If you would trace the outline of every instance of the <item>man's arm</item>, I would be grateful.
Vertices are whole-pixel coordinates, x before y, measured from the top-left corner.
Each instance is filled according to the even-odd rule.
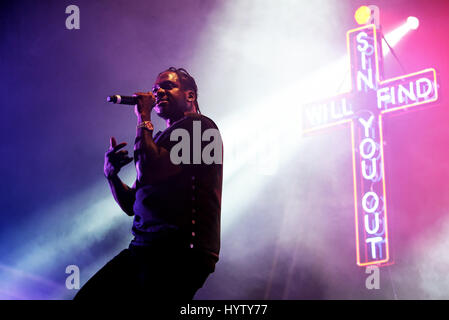
[[[110,146],[108,150],[105,154],[104,169],[104,173],[108,181],[112,193],[115,200],[126,214],[130,216],[134,215],[133,208],[135,200],[135,185],[131,188],[122,182],[118,176],[118,173],[122,167],[131,162],[134,158],[127,156],[128,152],[120,149],[127,145],[124,142],[117,145],[115,138],[111,136],[110,142]]]
[[[170,155],[169,151],[162,147],[157,146],[152,137],[152,132],[144,128],[137,128],[136,141],[134,150],[136,161],[137,178],[143,185],[152,184],[156,182],[161,181],[181,171],[180,167],[173,164],[170,159]]]
[[[135,191],[135,187],[131,188],[121,181],[118,175],[114,175],[108,178],[108,182],[113,196],[115,200],[120,207],[129,217],[134,215],[133,207],[136,197]]]
[[[134,147],[134,153],[136,161],[137,179],[142,184],[152,184],[158,181],[161,181],[181,171],[180,167],[173,164],[170,159],[170,152],[164,148],[157,145],[156,144],[153,139],[153,131],[146,128],[136,128],[136,139]],[[151,111],[154,105],[154,98],[151,92],[146,93],[138,92],[138,104],[135,109],[136,116],[139,124],[145,121],[151,121]]]

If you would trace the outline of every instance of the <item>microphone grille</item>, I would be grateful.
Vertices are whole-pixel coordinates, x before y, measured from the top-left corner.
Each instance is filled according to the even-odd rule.
[[[107,98],[107,102],[118,103],[122,102],[121,101],[121,96],[119,95],[111,95],[113,96],[108,96]]]

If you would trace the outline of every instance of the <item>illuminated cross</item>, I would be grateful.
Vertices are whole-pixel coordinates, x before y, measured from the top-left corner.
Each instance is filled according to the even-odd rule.
[[[351,131],[356,239],[356,250],[357,264],[361,266],[385,264],[389,261],[389,248],[384,163],[382,119],[383,115],[399,110],[429,103],[438,100],[436,76],[436,71],[432,68],[386,80],[382,80],[382,52],[375,25],[367,25],[347,32],[347,47],[351,64],[351,80],[352,88],[350,92],[319,102],[305,106],[303,115],[304,131],[310,132],[349,122]]]

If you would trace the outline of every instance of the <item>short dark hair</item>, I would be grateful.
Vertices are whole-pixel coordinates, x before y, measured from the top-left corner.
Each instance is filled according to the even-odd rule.
[[[197,111],[200,115],[201,113],[198,104],[198,89],[195,81],[193,77],[183,68],[180,68],[170,67],[160,73],[159,74],[159,75],[165,72],[175,72],[180,80],[182,87],[183,90],[193,90],[195,94],[195,99],[194,103]]]

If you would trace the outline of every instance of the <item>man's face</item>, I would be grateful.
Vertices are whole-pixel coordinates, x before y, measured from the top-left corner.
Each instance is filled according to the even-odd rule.
[[[175,72],[168,71],[161,74],[157,78],[152,91],[156,99],[155,111],[162,119],[174,119],[183,115],[187,108],[186,97],[184,90],[182,90],[180,80]]]

